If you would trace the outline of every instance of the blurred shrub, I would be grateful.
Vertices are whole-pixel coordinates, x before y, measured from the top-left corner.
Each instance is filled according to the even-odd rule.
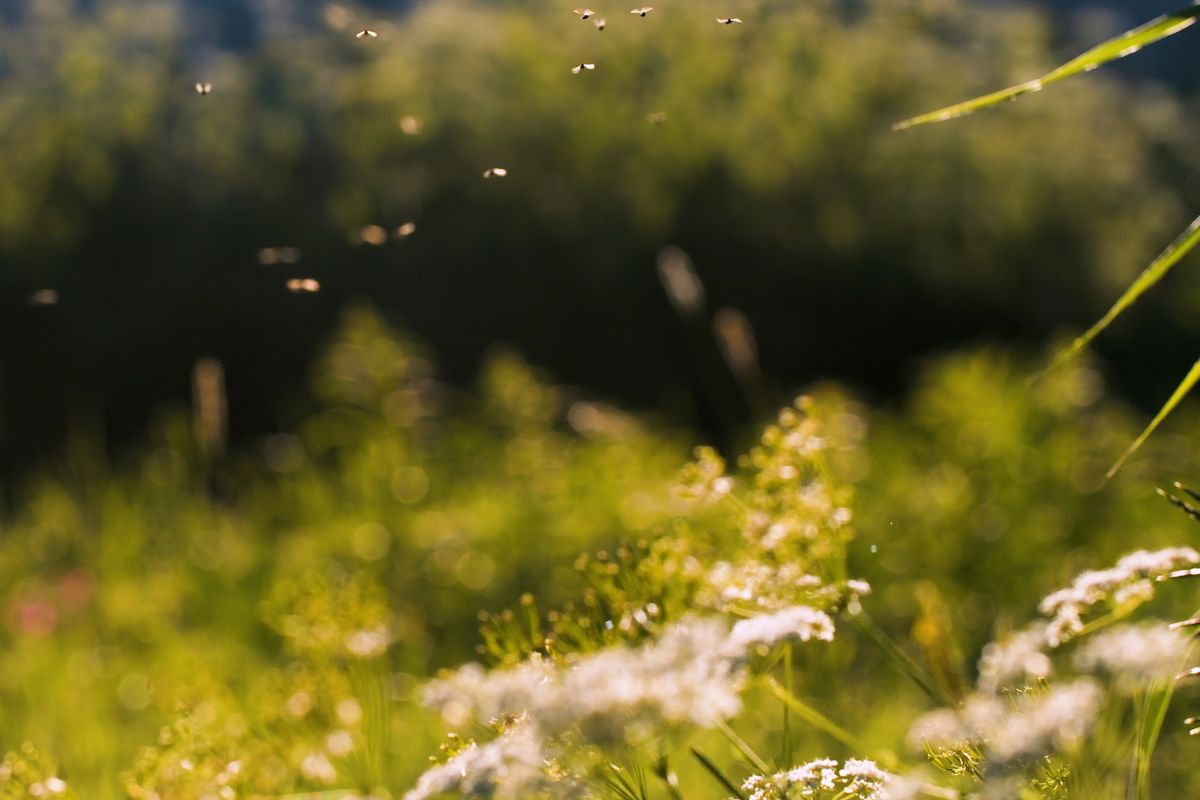
[[[1134,547],[1161,547],[1179,542],[1186,522],[1154,494],[1154,487],[1194,476],[1200,468],[1191,439],[1182,433],[1167,436],[1133,465],[1129,473],[1105,482],[1104,476],[1114,453],[1122,452],[1137,422],[1126,409],[1106,398],[1099,373],[1087,364],[1053,372],[1032,386],[1025,381],[1030,369],[1002,353],[987,350],[954,356],[929,365],[914,394],[901,409],[879,415],[873,422],[870,469],[861,486],[859,567],[882,589],[883,606],[894,620],[919,616],[918,599],[900,578],[917,575],[951,600],[947,617],[965,636],[972,653],[996,632],[1029,615],[1036,600],[1090,565],[1107,562]]]

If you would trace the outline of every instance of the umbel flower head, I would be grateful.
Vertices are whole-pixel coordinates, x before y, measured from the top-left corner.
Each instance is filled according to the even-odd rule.
[[[617,742],[682,724],[709,726],[741,711],[740,692],[744,678],[739,664],[742,654],[731,651],[726,625],[722,620],[693,618],[670,626],[659,640],[635,649],[620,647],[607,648],[560,667],[537,656],[515,667],[487,672],[477,664],[467,666],[427,687],[424,701],[441,712],[450,725],[462,725],[473,718],[481,722],[522,714],[544,736],[556,736],[574,730],[593,743]]]
[[[555,795],[571,794],[569,785],[547,771],[543,743],[528,724],[518,723],[495,740],[483,745],[469,744],[446,762],[425,772],[415,787],[404,795],[404,800],[424,800],[449,793],[455,793],[465,797],[492,798],[496,800],[518,800],[543,794],[554,787],[566,790]]]
[[[1139,550],[1122,557],[1112,568],[1085,572],[1076,577],[1071,585],[1044,598],[1039,606],[1040,611],[1051,618],[1046,631],[1047,644],[1055,648],[1084,629],[1084,616],[1095,606],[1106,603],[1118,609],[1136,607],[1154,595],[1153,580],[1166,574],[1179,567],[1200,564],[1200,553],[1189,547],[1177,547],[1154,551]]]
[[[831,759],[818,759],[772,775],[752,775],[742,784],[742,791],[749,800],[784,800],[788,798],[810,798],[814,800],[897,800],[910,795],[904,786],[907,782],[881,769],[872,761],[861,759],[848,759],[843,764]]]
[[[967,742],[980,746],[990,762],[1000,765],[1019,760],[1033,758],[1072,747],[1089,732],[1099,712],[1103,696],[1101,686],[1091,678],[1081,679],[1045,690],[1020,694],[1011,702],[994,695],[979,693],[972,695],[961,709],[942,709],[920,717],[909,732],[910,743],[918,748],[926,745],[955,748]]]
[[[1185,661],[1189,648],[1188,639],[1168,626],[1165,622],[1155,620],[1136,624],[1121,625],[1100,633],[1089,639],[1074,655],[1075,665],[1082,671],[1107,673],[1114,677],[1118,688],[1128,693],[1159,683],[1172,680]]]

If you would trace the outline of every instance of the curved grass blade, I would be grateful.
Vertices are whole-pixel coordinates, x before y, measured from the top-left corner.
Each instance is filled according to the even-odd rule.
[[[1111,478],[1140,447],[1200,380],[1200,360],[1198,360],[1172,395],[1145,429],[1123,454],[1109,471],[1106,477]]]
[[[1053,369],[1074,357],[1122,313],[1159,281],[1180,261],[1200,243],[1200,217],[1197,217],[1180,236],[1165,249],[1134,281],[1102,318],[1055,356],[1045,371]]]
[[[1159,17],[1096,46],[1039,78],[1016,85],[893,124],[893,130],[901,130],[920,125],[944,121],[969,114],[975,111],[1015,99],[1025,94],[1039,91],[1048,85],[1083,72],[1093,70],[1103,64],[1135,53],[1144,47],[1188,28],[1200,18],[1200,2]]]

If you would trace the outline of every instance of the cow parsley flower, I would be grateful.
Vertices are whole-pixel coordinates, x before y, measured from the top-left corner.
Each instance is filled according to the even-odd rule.
[[[1015,686],[1033,679],[1045,678],[1052,674],[1053,668],[1050,657],[1045,653],[1047,625],[1038,623],[1001,641],[990,643],[984,647],[979,664],[978,688],[985,692],[997,692],[1003,688]]]
[[[725,623],[718,619],[690,619],[668,627],[659,640],[635,649],[615,647],[595,652],[563,667],[535,658],[511,668],[487,672],[477,665],[467,665],[451,676],[432,682],[424,693],[427,704],[438,709],[449,724],[460,725],[472,718],[481,721],[522,714],[545,736],[556,736],[575,729],[591,742],[608,742],[640,737],[677,724],[709,725],[735,715],[741,710],[740,692],[744,679],[739,656],[731,653]]]
[[[850,759],[841,764],[833,759],[818,759],[769,776],[752,775],[743,783],[742,790],[749,800],[783,800],[787,798],[811,798],[815,800],[889,800],[906,795],[889,793],[889,787],[895,785],[898,789],[902,781],[881,769],[871,760]]]
[[[982,693],[972,695],[960,710],[940,709],[920,718],[909,733],[910,743],[954,747],[970,741],[981,746],[990,761],[1000,764],[1035,757],[1071,746],[1085,736],[1098,714],[1103,696],[1101,688],[1093,679],[1085,678],[1046,691],[1021,694],[1010,703],[994,695]]]
[[[814,639],[832,642],[835,631],[834,622],[827,613],[806,606],[794,606],[774,613],[743,620],[735,624],[729,637],[729,647],[744,653],[759,645],[770,647],[781,642],[792,640],[807,641]]]
[[[1153,595],[1152,579],[1165,574],[1179,567],[1200,563],[1200,553],[1189,547],[1175,547],[1152,552],[1141,550],[1130,553],[1120,559],[1114,567],[1103,570],[1087,571],[1077,576],[1070,586],[1055,592],[1043,599],[1039,607],[1042,613],[1052,618],[1046,630],[1047,643],[1052,647],[1057,647],[1083,630],[1085,614],[1098,604],[1106,601],[1119,608],[1127,608],[1142,603]]]
[[[486,798],[490,800],[516,800],[547,792],[557,784],[565,788],[570,785],[570,781],[553,781],[547,771],[543,743],[529,725],[519,724],[495,740],[482,745],[470,744],[445,763],[432,767],[420,777],[416,786],[404,795],[404,800],[423,800],[453,792],[465,798]]]
[[[1118,626],[1090,638],[1073,657],[1076,665],[1081,671],[1110,673],[1115,677],[1118,688],[1127,692],[1158,682],[1171,680],[1186,657],[1189,647],[1188,639],[1159,622],[1147,622],[1139,625],[1131,624]]]
[[[792,561],[775,566],[753,558],[738,563],[718,562],[709,572],[706,579],[707,586],[700,593],[699,602],[719,610],[748,609],[759,611],[771,611],[780,610],[822,589],[823,583],[818,577],[807,573],[802,566]]]

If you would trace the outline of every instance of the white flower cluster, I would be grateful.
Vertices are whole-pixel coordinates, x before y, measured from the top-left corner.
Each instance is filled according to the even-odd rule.
[[[567,667],[558,667],[536,658],[513,668],[488,672],[476,665],[468,665],[451,676],[431,683],[425,691],[425,702],[439,710],[451,725],[460,725],[472,717],[482,722],[523,714],[541,734],[553,737],[574,729],[591,742],[621,741],[630,733],[635,737],[683,723],[706,726],[739,713],[743,677],[739,659],[731,650],[725,623],[715,619],[692,619],[669,627],[659,640],[637,649],[615,647],[592,654]]]
[[[573,781],[552,781],[547,774],[542,740],[528,725],[519,724],[500,737],[484,745],[470,744],[447,762],[424,772],[415,788],[405,794],[404,800],[423,800],[452,792],[466,798],[486,798],[498,800],[518,800],[560,789],[556,794],[569,796],[574,793]]]
[[[832,641],[836,632],[832,618],[826,613],[807,606],[794,606],[777,612],[740,621],[735,624],[729,636],[729,645],[735,652],[744,653],[761,646],[769,647],[784,641],[797,640],[806,642],[811,640]]]
[[[1157,682],[1171,680],[1182,665],[1189,649],[1189,639],[1167,627],[1165,622],[1151,621],[1139,625],[1129,624],[1115,627],[1092,638],[1075,654],[1074,661],[1078,669],[1089,672],[1105,672],[1114,675],[1118,688],[1127,692]]]
[[[890,800],[895,796],[889,792],[889,787],[900,783],[895,777],[880,769],[872,760],[850,759],[843,764],[831,759],[819,759],[770,776],[752,775],[743,783],[742,789],[748,800],[782,800],[789,797],[828,800]]]
[[[1053,666],[1050,658],[1044,650],[1046,646],[1046,623],[1037,624],[1011,635],[1004,640],[990,643],[984,647],[979,664],[978,689],[983,692],[994,693],[1004,688],[1025,683],[1032,679],[1046,678],[1053,673]]]
[[[737,563],[719,562],[710,569],[697,599],[698,604],[722,611],[776,611],[802,603],[825,607],[833,606],[869,594],[872,588],[866,581],[850,580],[838,585],[825,584],[819,577],[807,573],[802,565],[793,561],[774,565],[753,557]]]
[[[680,724],[708,727],[740,712],[745,662],[750,650],[788,640],[833,640],[834,622],[825,612],[799,605],[764,617],[740,621],[731,632],[720,618],[691,618],[669,626],[658,640],[635,649],[620,647],[607,648],[562,667],[536,656],[515,667],[488,672],[474,663],[427,685],[424,702],[439,711],[450,725],[458,728],[474,720],[484,724],[499,719],[518,719],[517,734],[510,732],[491,743],[466,749],[450,761],[427,772],[405,800],[419,800],[451,789],[470,795],[492,791],[503,778],[506,796],[529,795],[531,784],[544,778],[542,766],[532,769],[534,747],[540,752],[547,741],[580,739],[589,744],[609,744],[643,740]]]
[[[701,602],[721,610],[749,607],[759,610],[778,610],[788,605],[797,594],[807,594],[822,588],[822,582],[818,577],[808,574],[800,564],[789,562],[779,565],[772,565],[756,559],[749,559],[738,563],[720,562],[713,566],[706,578],[707,591],[701,593]]]
[[[1143,550],[1136,551],[1121,558],[1114,567],[1104,570],[1088,571],[1078,575],[1071,585],[1044,598],[1039,606],[1042,613],[1052,618],[1046,631],[1047,644],[1055,648],[1080,632],[1084,628],[1083,615],[1098,603],[1108,601],[1118,608],[1139,604],[1149,599],[1154,591],[1152,579],[1168,573],[1178,567],[1200,563],[1200,553],[1189,547],[1175,547],[1152,552]]]
[[[979,693],[972,695],[961,710],[941,709],[921,717],[910,731],[910,743],[916,747],[927,744],[954,748],[968,741],[980,745],[991,761],[1000,764],[1037,756],[1071,746],[1085,736],[1098,714],[1103,696],[1102,688],[1092,679],[1084,678],[1046,691],[1021,694],[1011,703],[996,696]]]

